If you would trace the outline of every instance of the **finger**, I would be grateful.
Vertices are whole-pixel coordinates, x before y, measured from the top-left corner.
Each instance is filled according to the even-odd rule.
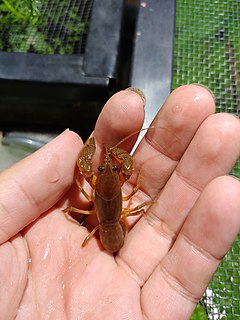
[[[108,100],[103,109],[97,121],[94,131],[94,135],[100,147],[106,144],[114,145],[127,136],[131,133],[140,129],[143,123],[144,119],[144,112],[145,98],[143,93],[139,89],[135,88],[129,88],[119,92],[114,95]],[[129,138],[124,144],[123,142],[120,147],[129,151],[130,151],[133,145],[137,138],[137,135]]]
[[[179,161],[202,122],[210,115],[214,112],[215,106],[212,94],[202,86],[194,85],[185,85],[173,91],[168,98],[153,122],[154,129],[151,128],[138,147],[134,155],[135,167],[138,165],[141,169],[141,189],[154,198],[166,183]],[[142,264],[141,259],[134,259],[130,258],[137,249],[136,256],[141,257],[147,246],[138,245],[139,241],[143,242],[145,237],[149,238],[152,234],[152,228],[142,218],[140,221],[136,231],[129,233],[125,242],[126,244],[120,252],[121,259],[134,270],[138,270],[138,275],[145,278],[145,272],[141,269],[146,266],[146,277],[154,265],[152,259],[158,264],[158,255],[155,250],[149,250],[149,254],[157,256]],[[142,197],[139,200],[143,202],[150,199]],[[142,237],[138,230],[144,231]],[[132,183],[137,178],[133,176]],[[158,239],[156,246],[161,242]],[[156,241],[154,236],[151,241]],[[137,167],[135,173],[139,172]],[[124,188],[128,188],[125,183]]]
[[[96,151],[93,160],[93,166],[94,170],[101,164],[105,150],[105,145],[108,144],[113,146],[118,143],[124,138],[141,128],[144,120],[144,114],[145,96],[139,89],[133,88],[129,88],[113,95],[106,103],[97,121],[93,134],[95,138],[96,146]],[[129,152],[130,152],[137,139],[138,134],[132,136],[119,146],[121,148]]]
[[[178,233],[189,211],[203,189],[211,180],[218,176],[228,174],[231,170],[239,157],[240,153],[240,140],[235,138],[240,135],[240,124],[239,120],[231,115],[225,114],[215,114],[207,118],[196,134],[168,182],[161,195],[156,201],[149,215],[150,220],[162,219],[168,226],[170,233],[174,234]]]
[[[69,131],[63,133],[35,153],[24,159],[0,174],[0,243],[4,242],[14,235],[48,209],[58,201],[70,186],[73,182],[75,164],[80,147],[81,148],[82,142],[79,136],[73,132]]]
[[[240,146],[240,142],[237,138],[240,134],[240,127],[238,119],[228,114],[215,114],[206,119],[196,134],[177,167],[159,196],[155,201],[153,205],[126,237],[125,245],[120,252],[120,262],[135,272],[140,282],[144,283],[156,266],[166,254],[171,247],[188,214],[202,190],[211,180],[218,176],[226,174],[230,171],[239,156]],[[142,257],[144,257],[145,264],[142,263]]]
[[[217,178],[208,185],[191,211],[174,245],[170,251],[157,267],[142,289],[142,308],[148,320],[159,319],[159,313],[165,319],[189,319],[197,303],[206,289],[221,260],[227,252],[232,244],[240,229],[240,183],[235,179],[226,176]]]
[[[94,130],[93,135],[95,137],[96,149],[95,153],[92,159],[93,167],[93,171],[96,172],[98,166],[102,164],[103,156],[105,152],[104,146],[107,144],[113,145],[117,143],[128,135],[140,129],[143,123],[144,117],[144,107],[145,99],[143,94],[139,89],[133,88],[129,88],[113,95],[106,103],[98,119]],[[61,202],[61,206],[71,206],[83,209],[88,209],[93,205],[79,194],[79,190],[75,184]],[[137,138],[137,134],[119,146],[122,148],[129,151],[131,150]],[[89,229],[97,224],[96,216],[86,217],[85,224]],[[82,176],[80,183],[87,192],[88,194],[92,194],[93,190],[89,186],[84,180]],[[71,215],[76,218],[75,214]],[[113,186],[109,185],[110,189]],[[64,201],[66,197],[67,201]]]
[[[215,109],[214,97],[204,86],[195,85],[187,85],[180,87],[172,92],[157,115],[152,124],[156,128],[149,129],[144,139],[143,139],[134,155],[135,165],[141,168],[142,182],[141,189],[149,194],[153,199],[166,183],[182,156],[202,122],[210,115],[214,113]]]

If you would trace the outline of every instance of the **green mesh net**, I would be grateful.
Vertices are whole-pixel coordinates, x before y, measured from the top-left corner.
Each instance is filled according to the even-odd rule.
[[[188,83],[200,83],[209,87],[213,92],[216,98],[217,112],[226,112],[240,115],[240,0],[217,0],[213,1],[189,0],[176,0],[176,16],[173,77],[173,89],[181,85]],[[210,285],[202,299],[201,303],[202,307],[199,305],[192,319],[240,319],[240,238],[239,236],[221,264]],[[240,176],[240,162],[238,161],[233,169],[232,174],[239,178]]]

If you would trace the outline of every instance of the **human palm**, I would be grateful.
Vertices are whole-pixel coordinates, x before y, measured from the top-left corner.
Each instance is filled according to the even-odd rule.
[[[95,234],[84,248],[80,246],[88,233],[97,223],[95,217],[89,216],[83,226],[64,214],[61,209],[69,205],[86,209],[90,204],[80,195],[74,182],[76,158],[83,144],[79,136],[68,130],[37,152],[0,174],[0,260],[0,319],[111,319],[151,320],[160,319],[188,319],[202,295],[221,260],[233,242],[240,228],[240,182],[227,176],[240,154],[240,129],[239,120],[227,114],[214,114],[214,102],[210,93],[202,86],[190,85],[174,90],[153,122],[155,129],[150,129],[134,154],[136,170],[131,179],[123,186],[123,192],[128,195],[136,184],[138,171],[141,171],[141,190],[125,206],[133,207],[152,198],[153,203],[141,217],[128,217],[129,230],[123,248],[114,256],[104,250]],[[124,90],[115,95],[108,101],[97,122],[94,132],[97,145],[95,164],[99,163],[99,157],[105,143],[114,145],[126,136],[140,128],[144,119],[143,100],[133,90]],[[121,147],[130,151],[136,138],[130,137]]]

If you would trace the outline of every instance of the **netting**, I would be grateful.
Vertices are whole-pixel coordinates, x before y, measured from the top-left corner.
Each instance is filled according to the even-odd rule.
[[[27,52],[45,54],[84,54],[89,24],[92,10],[93,0],[5,0],[0,1],[0,51],[13,52]]]
[[[173,89],[181,85],[188,83],[200,83],[209,87],[213,92],[216,98],[217,112],[226,112],[240,115],[240,0],[217,0],[213,1],[207,0],[176,0],[176,18],[175,37],[174,56]],[[220,266],[204,296],[201,302],[205,309],[204,317],[199,308],[194,314],[193,319],[240,319],[240,237],[238,237],[231,249]],[[238,161],[235,166],[232,172],[236,177],[240,177],[240,161]]]

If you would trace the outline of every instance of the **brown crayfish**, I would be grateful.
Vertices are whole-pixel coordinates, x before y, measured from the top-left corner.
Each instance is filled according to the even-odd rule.
[[[122,140],[116,146],[105,145],[106,153],[102,165],[98,166],[98,171],[97,175],[94,174],[92,166],[92,159],[96,149],[94,136],[89,138],[80,152],[77,162],[79,172],[88,182],[94,191],[94,195],[93,199],[83,188],[77,177],[76,182],[80,192],[94,205],[92,210],[83,210],[73,207],[68,207],[62,211],[70,213],[73,212],[87,215],[95,213],[99,223],[83,241],[82,246],[85,246],[89,240],[98,229],[101,243],[106,250],[113,253],[119,250],[123,245],[126,232],[126,228],[124,220],[127,216],[143,214],[143,207],[148,205],[153,202],[144,202],[136,207],[131,209],[122,207],[122,202],[130,199],[140,188],[140,177],[137,184],[131,193],[128,196],[122,197],[122,184],[129,179],[133,172],[134,168],[134,162],[132,156],[124,150],[118,147],[121,143],[137,132],[135,132]],[[120,166],[114,164],[113,159],[115,159]]]

